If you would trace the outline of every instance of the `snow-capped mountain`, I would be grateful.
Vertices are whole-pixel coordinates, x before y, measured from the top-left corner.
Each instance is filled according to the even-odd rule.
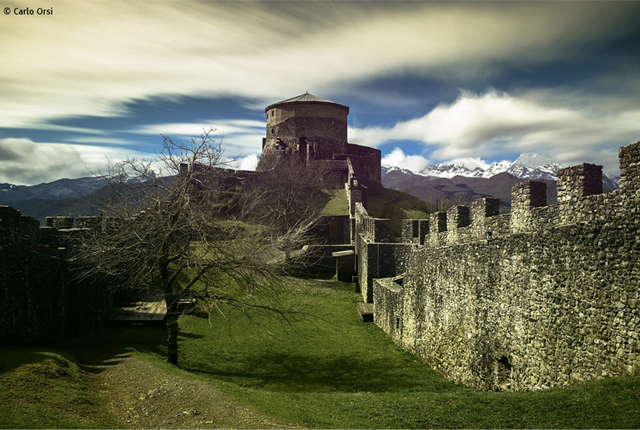
[[[557,171],[563,167],[565,167],[557,163],[549,163],[548,160],[544,159],[537,153],[523,153],[514,162],[510,164],[506,170],[506,172],[522,179],[545,180],[557,180]]]
[[[483,178],[487,179],[502,173],[509,173],[517,178],[524,179],[557,181],[557,171],[564,166],[557,163],[553,163],[536,153],[524,153],[512,162],[503,161],[494,163],[486,169],[479,167],[471,169],[461,162],[453,162],[430,165],[418,172],[415,172],[395,166],[391,166],[383,165],[382,170],[383,175],[393,171],[399,171],[403,173],[429,177],[450,179],[457,176],[472,178]],[[609,181],[616,185],[614,188],[618,188],[619,178],[609,174],[605,173],[604,181]]]
[[[399,172],[408,175],[412,175],[416,174],[416,173],[408,169],[401,168],[397,166],[386,165],[382,165],[381,168],[382,175],[384,175],[393,172]]]

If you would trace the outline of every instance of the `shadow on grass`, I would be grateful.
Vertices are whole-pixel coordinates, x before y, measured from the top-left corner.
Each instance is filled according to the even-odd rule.
[[[182,339],[201,339],[205,337],[205,336],[192,333],[184,333],[180,332],[178,336],[179,336],[179,340]],[[202,318],[204,317],[199,317]]]
[[[434,371],[432,377],[418,377],[415,372],[390,366],[388,360],[363,357],[355,357],[351,355],[314,356],[291,353],[263,353],[249,357],[243,356],[241,360],[230,356],[219,355],[207,363],[184,363],[183,368],[190,371],[207,374],[215,378],[247,387],[283,392],[385,392],[450,391],[459,389],[460,387],[437,376]]]
[[[36,348],[14,347],[2,347],[0,350],[0,357],[2,357],[0,361],[0,375],[5,373],[10,372],[23,365],[26,365],[38,363],[48,358],[48,356],[42,351],[48,351],[48,349]]]
[[[98,373],[105,371],[103,367],[116,365],[124,358],[128,357],[134,351],[161,353],[166,341],[166,329],[159,327],[136,327],[134,328],[103,328],[85,336],[63,343],[61,347],[73,353],[82,369],[92,373]]]

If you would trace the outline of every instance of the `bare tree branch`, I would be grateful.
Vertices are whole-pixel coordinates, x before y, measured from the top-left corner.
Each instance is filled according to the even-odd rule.
[[[280,302],[276,293],[291,252],[312,240],[308,233],[318,217],[322,205],[321,180],[293,162],[283,170],[267,172],[244,178],[236,177],[234,172],[226,168],[221,142],[215,140],[210,129],[197,138],[182,142],[163,135],[163,151],[153,160],[128,159],[109,167],[108,187],[95,194],[95,204],[103,214],[104,222],[101,229],[84,235],[75,247],[78,276],[85,278],[108,275],[123,288],[159,289],[164,292],[167,305],[168,361],[174,364],[178,363],[177,328],[179,313],[178,302],[184,298],[197,299],[200,308],[221,311],[221,305],[239,309],[244,313],[254,310],[271,312],[287,321],[299,311]]]

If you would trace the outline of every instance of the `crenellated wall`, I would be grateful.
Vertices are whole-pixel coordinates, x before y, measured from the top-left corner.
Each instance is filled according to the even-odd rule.
[[[101,326],[105,318],[113,307],[113,298],[105,280],[91,282],[78,282],[71,276],[68,258],[68,246],[71,236],[84,233],[83,227],[94,226],[101,223],[101,219],[94,217],[80,217],[76,219],[77,229],[73,229],[74,219],[69,217],[47,217],[47,227],[40,227],[40,223],[31,217],[21,216],[20,212],[8,206],[0,206],[0,344],[47,344],[87,333]]]
[[[526,181],[512,188],[511,214],[498,215],[498,199],[479,199],[468,208],[459,206],[434,214],[427,220],[404,220],[402,243],[378,243],[393,248],[385,251],[391,257],[386,261],[373,261],[370,254],[376,239],[369,231],[366,212],[357,214],[364,227],[360,227],[357,246],[359,266],[368,276],[359,275],[364,300],[374,303],[374,321],[398,343],[450,379],[475,388],[494,390],[517,390],[538,389],[638,371],[640,366],[640,147],[640,142],[620,148],[621,189],[602,195],[602,166],[584,164],[563,169],[558,174],[558,205],[546,206],[544,182]],[[384,279],[376,279],[375,273],[387,273]]]

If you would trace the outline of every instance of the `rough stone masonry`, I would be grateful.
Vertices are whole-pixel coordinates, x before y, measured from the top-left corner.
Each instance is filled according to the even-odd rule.
[[[512,213],[498,216],[495,199],[480,199],[469,208],[457,207],[431,215],[430,220],[405,220],[402,239],[375,236],[375,226],[383,221],[370,218],[361,206],[356,211],[359,286],[365,301],[374,303],[374,321],[397,343],[451,380],[476,388],[491,390],[527,390],[566,385],[586,380],[637,372],[640,368],[640,231],[640,142],[620,148],[621,189],[602,195],[602,166],[587,164],[562,169],[558,174],[558,205],[546,206],[543,182],[527,181],[512,188]]]

